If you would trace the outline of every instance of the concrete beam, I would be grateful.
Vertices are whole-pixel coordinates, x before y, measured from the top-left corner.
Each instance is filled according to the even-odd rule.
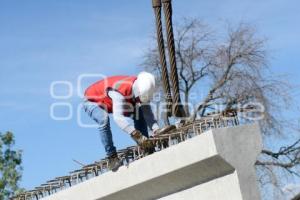
[[[114,200],[118,199],[127,200],[142,200],[159,199],[163,200],[188,199],[236,200],[253,200],[260,199],[259,192],[257,186],[254,165],[256,158],[261,151],[262,145],[259,127],[255,124],[230,128],[226,128],[211,130],[177,145],[173,146],[134,162],[128,167],[122,167],[115,173],[109,172],[64,190],[43,199],[46,200]]]

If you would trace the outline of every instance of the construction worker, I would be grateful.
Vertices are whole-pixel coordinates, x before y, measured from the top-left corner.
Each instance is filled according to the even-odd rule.
[[[113,143],[112,132],[111,132],[109,115],[111,112],[116,123],[123,131],[127,132],[138,145],[144,149],[151,148],[152,143],[148,139],[148,128],[154,132],[160,129],[149,104],[155,90],[155,78],[151,73],[145,72],[140,72],[136,78],[136,76],[116,76],[108,77],[93,84],[86,89],[85,94],[84,110],[98,125],[99,130],[102,143],[105,149],[109,162],[109,167],[112,171],[116,171],[122,165],[122,161],[118,158],[116,148]]]

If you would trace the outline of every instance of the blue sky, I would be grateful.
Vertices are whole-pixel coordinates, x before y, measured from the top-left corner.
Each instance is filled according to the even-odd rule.
[[[0,131],[12,131],[16,134],[17,147],[24,151],[23,161],[24,173],[21,186],[30,189],[54,177],[66,174],[70,171],[79,167],[72,159],[85,163],[89,163],[104,156],[104,152],[99,139],[96,129],[79,127],[76,122],[76,108],[81,99],[76,95],[77,79],[79,75],[88,73],[121,74],[134,74],[138,72],[143,53],[150,44],[150,37],[154,29],[154,18],[150,0],[116,0],[112,1],[88,0],[51,0],[46,1],[30,0],[23,1],[9,0],[0,0]],[[299,86],[300,40],[299,12],[300,2],[296,0],[230,0],[224,1],[174,0],[174,15],[175,21],[183,17],[198,17],[215,28],[221,27],[224,22],[236,23],[243,21],[255,24],[261,35],[267,37],[270,51],[272,56],[271,63],[276,74],[285,74],[293,85]],[[58,100],[51,97],[50,92],[50,86],[53,81],[69,81],[75,89],[71,98]],[[50,118],[50,108],[52,103],[71,103],[74,116],[69,121],[56,121]],[[117,147],[122,148],[132,143],[128,136],[122,132],[113,124],[114,139]],[[66,94],[66,87],[56,88],[57,94]],[[298,103],[300,93],[295,88],[294,93]],[[58,114],[66,114],[62,109],[58,109]]]

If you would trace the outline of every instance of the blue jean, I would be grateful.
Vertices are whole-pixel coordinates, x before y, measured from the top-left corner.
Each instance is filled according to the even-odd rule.
[[[98,104],[93,102],[85,101],[83,107],[84,110],[89,116],[92,119],[98,124],[98,128],[100,135],[101,141],[105,149],[107,156],[109,156],[115,153],[116,153],[116,147],[114,146],[112,134],[110,124],[110,120],[108,112],[102,108],[98,106]],[[144,136],[148,137],[148,131],[147,124],[144,118],[143,113],[141,109],[139,109],[138,112],[138,116],[134,115],[133,117],[134,125],[135,129],[139,130]]]

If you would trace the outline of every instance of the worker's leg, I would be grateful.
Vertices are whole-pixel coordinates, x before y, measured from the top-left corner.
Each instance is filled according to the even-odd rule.
[[[86,101],[84,104],[84,109],[91,118],[99,125],[99,129],[101,140],[106,152],[107,156],[110,156],[116,153],[116,149],[113,143],[112,132],[111,132],[109,115],[108,114],[105,110],[98,106],[98,104],[91,102]]]
[[[147,124],[145,119],[141,108],[139,107],[137,112],[134,117],[134,127],[141,132],[144,136],[149,137],[148,133],[148,129]]]

